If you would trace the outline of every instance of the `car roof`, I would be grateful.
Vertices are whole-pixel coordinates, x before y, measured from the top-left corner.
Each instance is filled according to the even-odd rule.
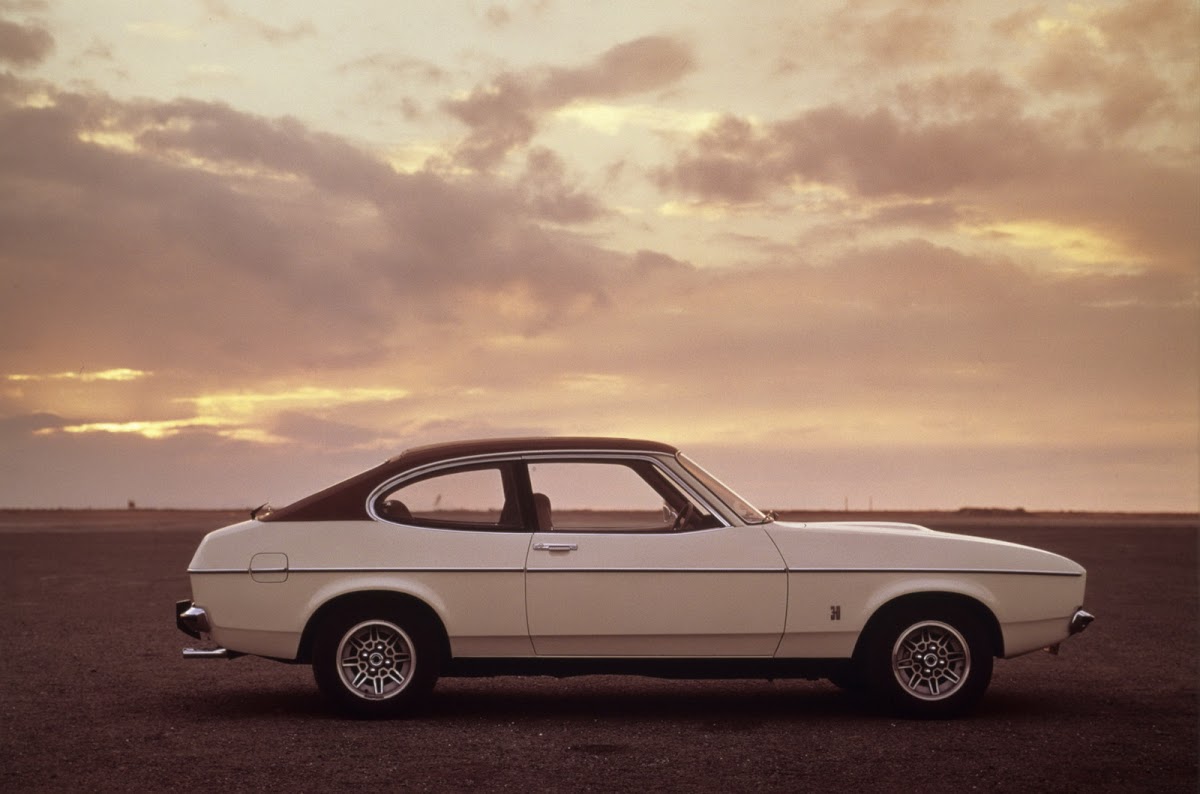
[[[490,455],[549,452],[636,452],[675,455],[679,450],[665,443],[636,439],[605,437],[525,437],[468,440],[413,447],[364,472],[260,517],[264,521],[368,520],[366,502],[371,492],[382,482],[410,470],[433,463]]]
[[[406,463],[405,469],[435,461],[489,454],[500,454],[514,452],[570,451],[636,451],[675,454],[679,451],[675,447],[659,442],[625,438],[603,437],[521,437],[484,439],[433,444],[411,448],[392,458],[389,462]]]

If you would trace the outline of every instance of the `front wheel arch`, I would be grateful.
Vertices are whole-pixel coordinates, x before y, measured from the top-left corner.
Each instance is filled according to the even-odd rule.
[[[956,717],[968,713],[982,697],[991,679],[994,659],[999,651],[993,638],[1000,633],[990,610],[969,598],[924,596],[897,599],[876,612],[860,636],[851,666],[866,688],[889,710],[901,716],[923,719]]]
[[[889,620],[893,614],[913,608],[935,610],[941,606],[962,610],[973,616],[985,630],[994,656],[1000,658],[1004,658],[1004,645],[1003,634],[998,620],[989,608],[974,598],[957,593],[939,592],[923,592],[900,596],[880,606],[873,614],[860,633],[853,654],[853,659],[859,660],[864,649],[865,639],[882,624]]]

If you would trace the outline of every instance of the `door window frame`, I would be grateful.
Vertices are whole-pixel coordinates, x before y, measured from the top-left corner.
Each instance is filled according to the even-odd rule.
[[[566,527],[558,529],[536,526],[534,532],[606,534],[668,535],[725,528],[731,526],[725,516],[691,486],[679,477],[654,456],[623,453],[548,451],[544,453],[526,453],[520,456],[525,468],[525,484],[529,489],[531,504],[533,492],[527,466],[536,463],[583,463],[623,465],[632,470],[674,510],[678,510],[668,495],[688,500],[702,507],[716,524],[709,522],[705,525],[678,531],[669,526],[663,529]],[[649,467],[658,481],[657,485],[639,471],[639,467]],[[539,523],[535,510],[529,513],[533,518],[531,524]]]
[[[373,491],[368,498],[367,512],[374,519],[388,524],[435,529],[465,531],[529,533],[532,521],[527,517],[532,515],[527,472],[519,460],[505,457],[486,459],[461,459],[442,462],[419,468],[387,481]],[[498,523],[434,519],[423,516],[412,516],[409,520],[401,521],[383,514],[378,508],[387,496],[419,482],[457,473],[495,469],[500,478],[504,499],[501,509],[501,519],[506,508],[511,502],[515,516],[513,523]]]

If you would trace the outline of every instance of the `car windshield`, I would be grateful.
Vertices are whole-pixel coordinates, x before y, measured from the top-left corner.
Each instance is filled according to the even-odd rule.
[[[766,523],[772,520],[772,516],[759,510],[719,480],[682,453],[678,453],[677,458],[684,468],[704,485],[718,498],[742,519],[748,523]]]

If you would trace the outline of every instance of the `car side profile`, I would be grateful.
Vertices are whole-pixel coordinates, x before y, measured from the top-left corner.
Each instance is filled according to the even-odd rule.
[[[895,713],[917,717],[951,717],[970,711],[989,685],[994,661],[1054,646],[1087,627],[1093,617],[1082,609],[1087,572],[1069,559],[1024,545],[940,532],[909,524],[866,522],[785,523],[756,508],[675,448],[658,442],[605,438],[535,438],[468,441],[413,448],[363,473],[280,509],[260,508],[248,520],[207,534],[188,567],[193,598],[175,604],[178,628],[219,647],[183,650],[187,659],[230,658],[247,654],[312,666],[319,689],[350,716],[383,717],[408,713],[429,694],[439,676],[620,673],[680,677],[821,677],[865,691]]]

